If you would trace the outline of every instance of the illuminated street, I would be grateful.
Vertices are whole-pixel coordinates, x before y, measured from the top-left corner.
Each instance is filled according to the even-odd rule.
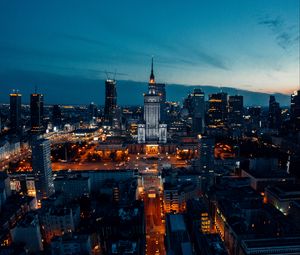
[[[165,236],[164,216],[162,208],[162,199],[161,192],[162,186],[160,182],[160,178],[158,169],[157,168],[148,170],[141,172],[143,178],[144,188],[144,205],[145,209],[146,229],[146,254],[150,255],[154,254],[156,255],[161,254],[165,255],[164,234]],[[146,173],[149,171],[151,173]],[[158,166],[154,164],[156,167]]]
[[[134,169],[143,170],[147,168],[152,166],[152,164],[157,163],[159,169],[165,166],[187,166],[186,161],[176,159],[176,156],[172,155],[167,157],[165,156],[160,156],[160,160],[144,159],[142,154],[141,156],[134,155],[129,155],[129,160],[126,162],[120,163],[108,161],[109,162],[88,162],[81,158],[80,162],[52,162],[52,169],[55,171],[67,169],[76,170],[101,170],[124,169]]]
[[[3,170],[7,168],[10,162],[17,162],[27,158],[31,153],[32,152],[28,149],[22,149],[20,153],[15,155],[11,155],[8,159],[2,160],[0,163],[0,170]]]

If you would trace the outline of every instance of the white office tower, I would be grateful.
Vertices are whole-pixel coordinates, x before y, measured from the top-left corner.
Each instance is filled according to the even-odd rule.
[[[144,124],[138,124],[138,143],[152,142],[165,143],[167,142],[167,125],[160,123],[161,119],[161,104],[162,96],[159,92],[156,86],[155,79],[153,71],[153,58],[152,61],[151,72],[149,84],[149,89],[148,93],[144,95]]]
[[[36,190],[36,196],[39,205],[41,200],[50,196],[54,193],[54,188],[52,171],[51,162],[51,150],[50,141],[46,139],[38,139],[33,143],[32,148],[32,163],[33,171],[36,177],[36,183],[35,181]]]

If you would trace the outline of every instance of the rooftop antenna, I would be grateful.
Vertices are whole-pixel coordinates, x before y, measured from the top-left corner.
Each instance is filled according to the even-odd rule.
[[[37,94],[37,85],[35,83],[34,90],[35,94]]]
[[[114,76],[113,75],[113,80],[115,80],[116,79],[117,69],[115,69]]]
[[[109,79],[109,75],[107,71],[105,69],[104,73],[105,72],[107,79],[108,81]]]

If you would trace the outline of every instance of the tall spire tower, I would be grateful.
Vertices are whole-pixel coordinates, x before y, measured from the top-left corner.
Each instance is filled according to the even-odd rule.
[[[151,67],[151,71],[149,83],[152,84],[156,83],[155,82],[155,78],[153,68],[153,56],[152,58]]]
[[[156,84],[155,79],[153,68],[153,58],[152,56],[151,68],[151,72],[148,86],[149,92],[146,94],[144,94],[144,123],[138,124],[138,143],[143,143],[150,142],[155,144],[160,143],[167,143],[167,125],[162,123],[161,122],[161,106],[163,101],[162,98],[162,93],[164,89],[164,84]]]

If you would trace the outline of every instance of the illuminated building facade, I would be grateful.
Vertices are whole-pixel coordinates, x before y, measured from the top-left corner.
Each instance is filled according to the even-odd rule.
[[[188,201],[187,202],[187,215],[189,222],[193,224],[193,226],[189,226],[193,229],[196,229],[201,231],[201,233],[205,234],[209,234],[211,230],[211,220],[210,220],[208,207],[202,198],[198,199],[192,199]]]
[[[39,134],[43,132],[44,127],[43,126],[44,106],[44,98],[42,94],[32,93],[30,99],[30,107],[31,127],[31,132],[35,134]]]
[[[295,130],[299,131],[300,129],[300,90],[296,91],[291,95],[291,121],[293,126]]]
[[[280,106],[278,102],[276,102],[275,96],[271,95],[269,101],[269,107],[268,120],[268,124],[269,128],[274,129],[279,129],[281,125],[281,111]]]
[[[50,141],[46,139],[39,139],[34,141],[32,147],[32,165],[33,171],[37,179],[35,184],[36,186],[36,193],[38,202],[39,204],[41,199],[46,198],[50,196],[54,193],[54,187],[53,180],[51,163],[50,154],[51,147],[50,146]]]
[[[202,136],[199,136],[199,146],[198,151],[199,155],[200,169],[201,172],[213,172],[214,170],[214,152],[215,142],[214,138]]]
[[[201,181],[201,188],[203,192],[207,192],[212,185],[214,184],[215,180],[214,171],[215,171],[214,150],[215,146],[215,142],[214,138],[202,136],[201,135],[197,138],[199,138],[199,145],[198,152],[199,158],[197,164],[197,171],[202,174],[201,175],[202,180]]]
[[[220,128],[224,127],[228,117],[227,106],[228,101],[227,97],[227,93],[221,92],[209,95],[209,99],[208,120],[208,124],[210,128]]]
[[[112,79],[107,79],[105,82],[105,98],[104,115],[105,121],[112,125],[113,120],[115,112],[117,105],[117,96],[116,85],[116,81]]]
[[[22,129],[21,109],[21,100],[22,96],[21,94],[17,92],[12,92],[14,93],[10,94],[10,127],[13,133],[17,134],[21,133]]]
[[[243,115],[244,109],[243,100],[243,96],[237,95],[233,96],[229,96],[228,105],[228,121],[230,126],[233,127],[241,127],[243,123]]]
[[[196,134],[202,133],[204,132],[205,122],[205,97],[204,92],[200,89],[194,89],[193,93],[190,94],[191,109],[192,123],[192,131]]]
[[[46,243],[50,243],[51,239],[56,236],[62,236],[62,235],[74,232],[80,220],[80,210],[79,206],[72,206],[74,207],[66,206],[53,206],[47,207],[43,207],[39,215],[39,218],[42,229],[42,234],[44,239]]]
[[[144,143],[148,142],[159,143],[167,143],[167,125],[162,123],[161,122],[161,102],[162,104],[161,95],[157,88],[157,84],[155,83],[155,79],[153,69],[153,58],[152,60],[151,73],[149,83],[149,89],[148,93],[144,95],[144,123],[138,124],[138,143]]]

